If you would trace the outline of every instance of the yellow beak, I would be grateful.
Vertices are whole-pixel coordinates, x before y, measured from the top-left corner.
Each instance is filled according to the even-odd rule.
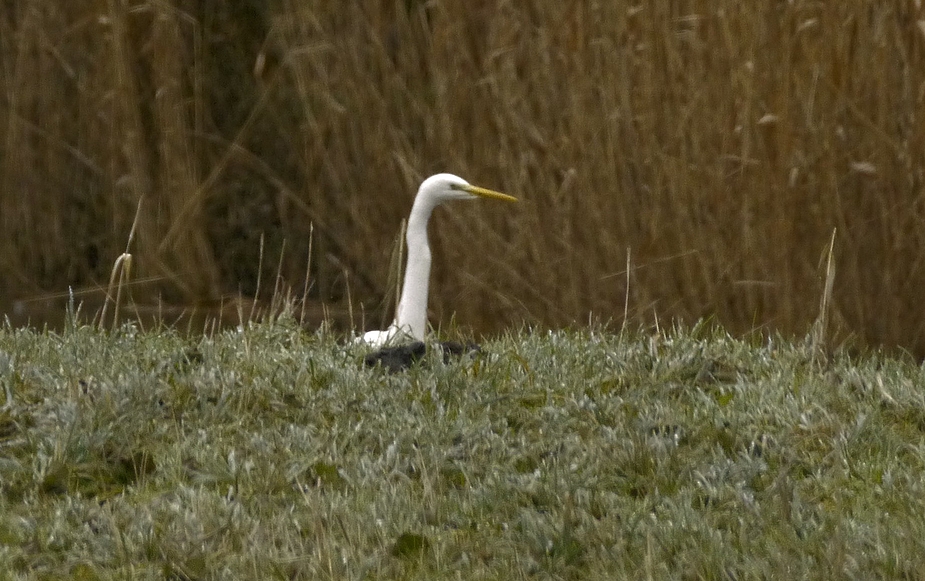
[[[458,186],[453,186],[454,188],[459,189],[476,196],[511,202],[518,202],[517,198],[489,189],[476,186],[469,184]]]

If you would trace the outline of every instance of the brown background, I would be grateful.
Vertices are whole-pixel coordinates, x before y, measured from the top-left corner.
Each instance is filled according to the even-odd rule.
[[[430,321],[494,333],[521,323],[557,327],[597,320],[651,324],[713,316],[735,333],[775,330],[803,335],[819,313],[829,240],[836,228],[832,320],[840,335],[925,353],[924,317],[925,13],[917,1],[776,2],[647,0],[634,4],[591,0],[299,1],[37,1],[5,2],[0,9],[0,274],[0,309],[17,321],[46,309],[62,312],[60,294],[70,286],[90,305],[99,304],[114,260],[123,252],[140,197],[143,202],[135,241],[132,300],[143,307],[211,310],[231,296],[254,297],[261,271],[260,298],[287,286],[300,298],[312,239],[310,311],[346,323],[348,290],[356,325],[377,326],[385,317],[391,247],[421,178],[446,170],[523,199],[517,207],[485,201],[438,209],[431,230],[435,252]]]

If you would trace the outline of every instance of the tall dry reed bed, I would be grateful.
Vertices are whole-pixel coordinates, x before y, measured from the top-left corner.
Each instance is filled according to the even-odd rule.
[[[524,320],[554,326],[600,318],[647,320],[714,316],[737,332],[767,326],[801,334],[818,314],[828,243],[835,229],[833,320],[866,339],[925,351],[925,326],[916,314],[925,280],[923,211],[925,14],[920,1],[770,2],[649,0],[632,6],[608,2],[328,2],[226,3],[88,1],[76,2],[23,1],[0,12],[3,154],[0,176],[2,296],[28,296],[101,281],[122,249],[139,199],[144,202],[135,249],[136,280],[157,279],[135,288],[135,298],[157,296],[187,304],[232,292],[255,293],[262,234],[264,280],[277,269],[298,289],[307,264],[310,226],[314,224],[313,293],[336,306],[351,296],[365,305],[368,324],[384,317],[391,246],[420,179],[435,171],[450,171],[524,199],[517,209],[464,204],[439,210],[432,232],[436,249],[431,321],[446,323],[451,317],[486,332]]]

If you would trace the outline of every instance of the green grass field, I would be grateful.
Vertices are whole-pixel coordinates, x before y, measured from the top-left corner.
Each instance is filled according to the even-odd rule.
[[[285,318],[207,337],[125,327],[111,334],[74,326],[59,334],[7,328],[0,330],[0,487],[0,577],[14,579],[642,579],[921,578],[925,567],[925,397],[922,368],[902,359],[834,353],[823,360],[804,344],[777,339],[738,340],[708,325],[657,332],[518,332],[489,341],[477,357],[444,363],[433,356],[403,374],[362,367],[363,349],[324,333],[310,334]]]

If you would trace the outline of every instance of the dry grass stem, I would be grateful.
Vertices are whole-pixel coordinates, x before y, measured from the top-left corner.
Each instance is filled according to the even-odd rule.
[[[837,230],[833,229],[827,252],[824,288],[820,301],[819,314],[812,327],[811,336],[811,348],[814,360],[827,358],[828,344],[828,331],[830,315],[830,304],[834,286],[835,272],[835,267],[833,259],[836,234]]]

